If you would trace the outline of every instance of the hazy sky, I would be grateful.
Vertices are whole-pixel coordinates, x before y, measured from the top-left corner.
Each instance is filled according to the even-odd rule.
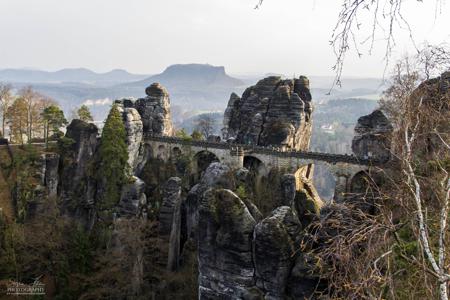
[[[172,63],[206,63],[225,66],[229,73],[259,73],[276,72],[286,74],[331,75],[334,57],[329,41],[341,5],[341,0],[266,0],[262,8],[258,10],[253,9],[258,0],[56,0],[0,0],[0,68],[11,68],[26,67],[53,70],[69,67],[85,67],[101,72],[122,68],[137,73],[158,73]],[[442,12],[435,21],[434,0],[425,0],[426,4],[409,0],[410,7],[406,7],[405,16],[410,20],[417,41],[427,40],[432,43],[450,41],[450,3],[442,7]],[[384,44],[380,41],[373,56],[360,59],[350,54],[343,75],[381,76],[384,68],[383,59]],[[398,36],[397,54],[412,50],[412,45],[408,43],[407,32],[403,31]]]

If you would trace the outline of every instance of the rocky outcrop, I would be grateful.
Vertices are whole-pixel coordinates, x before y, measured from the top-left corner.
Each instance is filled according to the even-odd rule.
[[[36,163],[36,172],[34,175],[37,184],[33,187],[31,191],[27,191],[27,188],[18,183],[16,184],[13,195],[17,204],[18,195],[28,195],[26,203],[26,212],[24,215],[27,221],[33,219],[47,212],[46,210],[51,207],[50,203],[55,203],[52,201],[56,200],[57,194],[57,189],[59,180],[58,173],[59,162],[60,156],[55,153],[47,153],[40,156]]]
[[[134,176],[131,180],[132,182],[122,187],[121,196],[119,203],[117,207],[118,217],[136,217],[141,215],[141,213],[145,213],[145,209],[147,202],[147,198],[144,192],[145,190],[145,183],[139,178]]]
[[[290,174],[286,174],[281,177],[280,184],[280,193],[281,199],[280,203],[282,206],[286,206],[293,207],[295,199],[296,193],[296,179],[294,175]]]
[[[242,185],[248,175],[248,170],[242,169],[230,173],[230,169],[222,163],[212,163],[205,172],[200,182],[190,192],[184,205],[186,217],[191,219],[191,236],[197,240],[199,271],[199,299],[285,299],[294,295],[311,296],[318,281],[317,277],[309,274],[312,268],[306,256],[299,252],[302,226],[297,213],[298,202],[307,203],[307,199],[301,199],[302,192],[309,194],[307,186],[303,186],[301,191],[296,191],[296,180],[294,175],[284,175],[280,181],[280,197],[283,205],[272,211],[269,216],[263,218],[257,207],[248,199],[241,199],[231,189],[235,188],[236,182]],[[311,207],[302,208],[304,213],[308,208],[318,214],[318,207],[314,201]],[[296,288],[296,279],[302,288]]]
[[[231,139],[239,143],[266,146],[283,146],[298,150],[308,150],[312,127],[311,116],[312,111],[311,96],[309,89],[309,80],[303,76],[297,79],[283,81],[280,77],[272,76],[259,81],[255,86],[247,88],[241,97],[233,93],[231,96],[224,115],[224,126],[222,130],[223,138],[227,140]]]
[[[93,159],[97,144],[97,140],[98,128],[93,124],[87,123],[78,119],[74,119],[68,127],[65,137],[65,142],[64,151],[61,157],[60,163],[61,167],[60,173],[63,180],[60,181],[60,198],[62,205],[63,212],[68,212],[72,215],[80,215],[86,213],[85,209],[88,209],[93,206],[95,193],[95,181],[93,177],[94,172],[93,167]]]
[[[444,145],[442,141],[446,137],[442,133],[448,133],[450,130],[450,101],[450,71],[442,73],[440,77],[435,78],[424,81],[415,89],[410,98],[411,112],[421,119],[419,127],[415,135],[420,135],[422,143],[420,150],[416,147],[415,155],[426,155],[428,159],[433,160],[432,156],[443,155],[439,153]],[[437,116],[443,116],[438,119]],[[439,136],[437,132],[441,133]]]
[[[390,156],[391,138],[393,127],[381,110],[376,110],[368,115],[359,118],[356,126],[355,127],[355,135],[352,142],[352,152],[358,157],[364,159],[372,159],[384,161],[389,160]]]
[[[281,206],[273,211],[271,215],[260,222],[255,227],[253,240],[254,246],[254,262],[257,282],[256,283],[257,287],[264,291],[266,298],[273,299],[284,299],[288,281],[294,262],[293,257],[299,245],[294,242],[298,239],[301,228],[298,218],[294,211],[289,206]]]
[[[160,135],[169,136],[173,135],[174,131],[171,119],[170,106],[170,99],[167,91],[163,86],[158,83],[154,83],[145,89],[147,97],[138,99],[130,98],[125,98],[114,101],[117,106],[122,113],[123,121],[126,129],[129,158],[128,162],[131,168],[132,174],[138,176],[144,167],[152,153],[149,152],[149,148],[142,143],[144,135]]]
[[[118,108],[121,111],[127,135],[128,157],[128,163],[131,169],[134,173],[139,162],[139,153],[143,136],[143,123],[140,115],[138,111],[134,108],[125,108],[123,106]]]
[[[116,100],[115,103],[124,108],[124,118],[125,124],[131,124],[135,123],[138,128],[140,127],[139,119],[142,123],[142,128],[144,135],[160,135],[171,136],[174,132],[170,110],[170,99],[169,94],[165,87],[158,83],[153,83],[145,89],[146,97],[137,99],[133,98],[125,98]],[[136,130],[131,130],[128,132],[133,132]],[[135,111],[131,109],[136,109],[137,115]]]
[[[55,198],[57,195],[57,191],[59,179],[58,175],[59,165],[59,161],[60,157],[59,154],[53,153],[49,153],[42,155],[45,160],[45,170],[43,173],[44,177],[42,183],[46,186],[47,190],[48,197]]]
[[[313,220],[319,216],[321,208],[324,206],[324,203],[319,196],[311,180],[305,179],[307,178],[303,178],[298,182],[300,183],[296,191],[294,202],[294,207],[300,220],[301,224],[305,227],[309,225]]]
[[[162,239],[168,243],[168,249],[167,270],[174,271],[179,267],[181,234],[181,205],[182,201],[181,196],[181,179],[177,177],[172,177],[163,185],[163,199],[159,216],[159,232]]]
[[[186,216],[186,225],[187,237],[197,240],[197,231],[199,219],[198,213],[200,204],[206,191],[211,188],[222,188],[233,189],[235,186],[233,175],[231,174],[231,170],[227,165],[216,162],[212,162],[205,171],[199,183],[194,186],[189,192],[186,199],[183,204],[183,210],[185,210]]]
[[[160,83],[154,83],[145,89],[147,97],[136,100],[135,107],[138,111],[142,119],[144,132],[145,134],[162,135],[167,135],[169,136],[173,134],[173,129],[170,111],[170,99],[167,91]]]
[[[320,275],[316,273],[318,261],[313,257],[313,255],[301,252],[297,252],[295,262],[288,279],[286,290],[291,299],[311,299],[311,295],[313,295],[315,291],[325,290],[326,286],[320,280]]]
[[[225,189],[210,189],[206,193],[199,207],[198,247],[199,267],[199,299],[246,299],[257,297],[260,292],[255,288],[254,273],[254,267],[252,257],[252,236],[256,222],[246,206],[232,191]]]
[[[162,204],[160,209],[159,220],[159,228],[160,236],[169,236],[172,228],[173,220],[175,211],[181,200],[181,179],[177,177],[172,177],[164,184],[163,189],[163,199]]]

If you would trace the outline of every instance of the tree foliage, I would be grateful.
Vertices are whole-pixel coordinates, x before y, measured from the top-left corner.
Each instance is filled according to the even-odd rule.
[[[203,114],[198,116],[195,122],[195,130],[201,133],[205,139],[209,139],[207,138],[214,133],[214,129],[216,122],[216,121],[211,115],[207,114]]]
[[[101,197],[97,200],[97,205],[100,210],[106,210],[110,209],[117,204],[120,199],[121,187],[128,181],[128,151],[126,141],[126,132],[120,111],[115,104],[111,109],[105,123],[102,133],[98,154],[98,163],[97,176],[102,189]]]
[[[199,131],[198,130],[194,130],[191,135],[191,138],[196,141],[198,141],[204,139],[204,138],[203,134]]]
[[[23,98],[19,97],[13,102],[11,106],[9,106],[6,115],[10,129],[10,137],[12,142],[24,144],[24,137],[27,133],[27,122],[28,118],[27,109],[27,103]]]
[[[175,134],[176,137],[181,138],[185,140],[192,140],[192,137],[190,136],[189,135],[184,128],[181,129],[176,131]]]
[[[82,105],[77,111],[77,115],[80,120],[87,122],[92,122],[93,120],[93,118],[89,109],[86,105]]]
[[[59,132],[60,128],[67,124],[68,123],[65,117],[63,112],[58,106],[54,105],[50,105],[43,110],[42,115],[44,122],[44,134],[46,143],[47,145],[48,141],[49,133],[52,132],[53,134],[57,134]]]

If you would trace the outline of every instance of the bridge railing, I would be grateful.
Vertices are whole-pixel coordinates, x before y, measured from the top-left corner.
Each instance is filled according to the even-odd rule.
[[[181,138],[168,136],[154,135],[145,135],[145,139],[148,140],[173,144],[178,144],[205,148],[226,149],[232,150],[233,149],[240,148],[244,150],[244,152],[250,153],[254,153],[277,156],[278,157],[293,158],[317,160],[333,163],[341,162],[362,165],[380,165],[386,163],[386,161],[381,161],[374,159],[362,159],[353,155],[341,154],[335,154],[315,152],[308,151],[286,150],[276,147],[269,147],[253,145],[249,145],[234,143],[192,140]]]

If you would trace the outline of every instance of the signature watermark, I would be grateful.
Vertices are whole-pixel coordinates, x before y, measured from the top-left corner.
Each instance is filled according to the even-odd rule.
[[[45,284],[44,284],[38,280],[36,280],[31,284],[25,284],[18,282],[12,282],[8,283],[7,288],[7,295],[45,295]]]

